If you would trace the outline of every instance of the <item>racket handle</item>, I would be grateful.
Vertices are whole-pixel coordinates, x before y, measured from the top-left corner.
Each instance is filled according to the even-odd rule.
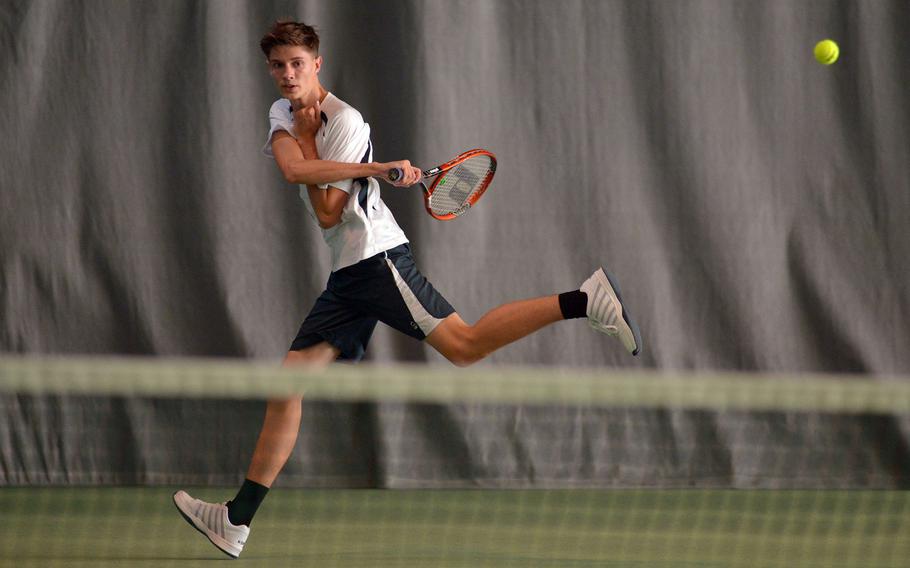
[[[388,180],[392,182],[397,181],[403,177],[404,173],[400,168],[394,168],[389,170],[388,175]]]

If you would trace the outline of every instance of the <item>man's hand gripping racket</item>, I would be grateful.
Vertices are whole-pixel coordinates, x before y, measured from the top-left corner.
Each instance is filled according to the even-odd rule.
[[[421,172],[421,177],[414,181],[419,182],[423,189],[426,210],[433,217],[440,220],[450,220],[462,214],[477,202],[489,186],[496,171],[496,157],[491,152],[481,149],[475,149],[461,154],[452,160],[433,168]],[[396,182],[406,177],[406,173],[401,169],[395,168],[388,171],[388,181]]]

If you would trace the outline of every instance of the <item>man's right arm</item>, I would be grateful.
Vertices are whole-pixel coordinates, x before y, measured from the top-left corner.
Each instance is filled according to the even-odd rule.
[[[419,179],[420,171],[406,160],[384,163],[377,162],[363,163],[349,163],[320,160],[307,160],[295,139],[285,131],[279,129],[272,137],[272,151],[278,166],[288,183],[308,185],[324,185],[343,180],[374,176],[387,179],[387,174],[390,169],[398,168],[405,172],[403,179],[392,184],[401,187],[413,185]]]

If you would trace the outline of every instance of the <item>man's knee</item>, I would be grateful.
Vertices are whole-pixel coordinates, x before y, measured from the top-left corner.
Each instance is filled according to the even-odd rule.
[[[483,359],[487,354],[478,348],[478,343],[475,338],[472,327],[467,326],[459,332],[455,341],[453,341],[447,353],[443,353],[449,361],[458,367],[467,367]]]
[[[449,316],[433,330],[427,338],[427,342],[450,362],[459,367],[466,367],[484,358],[488,353],[478,348],[479,344],[475,328],[465,323],[456,312]]]
[[[464,368],[473,364],[484,358],[484,355],[468,352],[454,354],[450,357],[448,357],[449,361],[457,367]]]

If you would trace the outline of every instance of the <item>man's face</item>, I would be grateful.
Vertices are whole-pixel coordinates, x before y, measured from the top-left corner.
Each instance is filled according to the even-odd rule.
[[[309,99],[318,96],[318,80],[317,75],[322,63],[322,57],[314,57],[313,53],[303,47],[282,45],[273,48],[269,54],[268,63],[270,73],[283,97],[290,100]]]

